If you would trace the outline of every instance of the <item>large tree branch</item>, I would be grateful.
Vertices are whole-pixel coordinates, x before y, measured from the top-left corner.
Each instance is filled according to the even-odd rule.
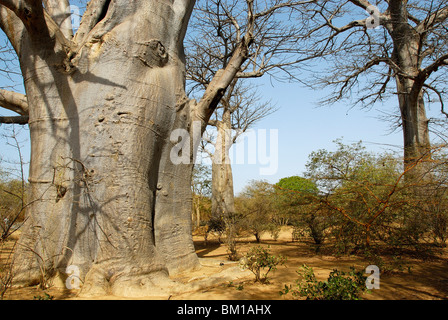
[[[359,7],[365,10],[368,10],[366,9],[372,6],[372,5],[369,1],[365,0],[349,0],[350,2]]]
[[[52,46],[50,47],[55,48],[54,41],[66,48],[70,46],[69,42],[57,24],[46,10],[44,9],[42,1],[32,0],[0,0],[0,5],[5,7],[12,11],[22,22],[32,40],[34,40],[34,45],[39,45],[43,47]]]
[[[448,54],[444,54],[433,62],[433,63],[422,70],[420,72],[416,80],[420,80],[424,82],[432,73],[438,71],[440,67],[448,65]]]
[[[67,39],[71,39],[73,36],[73,32],[71,20],[70,4],[68,0],[44,0],[45,9]]]
[[[80,47],[86,38],[86,37],[99,21],[100,17],[104,14],[105,7],[109,1],[106,0],[91,0],[87,5],[86,11],[84,13],[82,17],[80,25],[74,37],[73,41]]]
[[[247,58],[247,48],[242,44],[240,44],[227,65],[225,69],[218,70],[205,91],[201,99],[195,107],[195,112],[196,120],[200,120],[203,124],[202,130],[205,130],[205,126],[207,125],[208,121],[224,95],[228,87],[239,71],[242,65]]]
[[[28,116],[29,110],[27,99],[25,95],[15,92],[8,91],[0,88],[0,107],[4,108],[17,113],[23,116]]]
[[[18,16],[12,11],[4,5],[0,4],[0,27],[6,35],[17,54],[20,55],[23,35],[27,32],[22,22]]]
[[[255,17],[254,12],[254,0],[246,0],[247,6],[247,23],[246,32],[232,54],[231,58],[223,69],[218,70],[206,89],[201,99],[194,108],[195,116],[193,120],[200,120],[202,124],[201,132],[204,132],[210,118],[216,108],[224,95],[227,89],[234,79],[244,63],[247,59],[249,55],[249,48],[253,42],[254,38]]]
[[[6,7],[16,14],[22,21],[25,26],[29,32],[37,33],[42,31],[42,27],[45,25],[44,10],[42,3],[42,1],[24,0],[0,0],[0,4]]]
[[[444,22],[448,17],[448,7],[445,7],[445,8],[438,10],[431,14],[429,14],[427,18],[420,22],[416,28],[417,32],[422,33],[426,32],[428,28],[432,27],[436,24]]]
[[[29,118],[28,116],[0,116],[0,124],[13,124],[24,125],[28,124]]]

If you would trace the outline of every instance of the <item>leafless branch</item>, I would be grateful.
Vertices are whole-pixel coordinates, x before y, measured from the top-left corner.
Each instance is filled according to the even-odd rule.
[[[29,118],[28,116],[0,116],[0,125],[1,123],[6,124],[13,124],[24,125],[28,124]]]

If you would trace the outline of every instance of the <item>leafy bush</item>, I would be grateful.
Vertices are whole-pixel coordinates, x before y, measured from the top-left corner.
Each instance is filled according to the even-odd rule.
[[[355,271],[353,267],[348,273],[334,269],[330,274],[326,282],[317,281],[312,268],[304,264],[297,272],[301,279],[297,280],[296,288],[286,285],[284,290],[280,292],[281,295],[290,293],[295,297],[306,297],[307,300],[360,300],[362,295],[366,290],[366,277],[363,271]]]
[[[257,242],[260,243],[262,234],[268,232],[275,235],[278,230],[278,226],[274,222],[276,214],[273,201],[274,195],[274,189],[272,185],[266,181],[260,180],[253,180],[241,193],[235,202],[235,207],[241,216],[240,221],[241,228],[255,236]]]
[[[286,257],[280,255],[278,256],[271,255],[268,249],[266,249],[260,246],[257,246],[250,249],[248,253],[240,260],[240,264],[242,268],[250,270],[255,276],[255,282],[268,283],[268,275],[271,271],[275,271],[278,265],[283,265],[286,261]],[[267,269],[263,274],[263,276],[261,272]]]

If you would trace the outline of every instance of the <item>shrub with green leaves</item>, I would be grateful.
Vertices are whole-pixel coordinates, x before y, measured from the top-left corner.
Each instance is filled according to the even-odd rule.
[[[296,287],[285,285],[285,288],[279,293],[282,295],[291,293],[295,297],[306,297],[307,300],[360,300],[363,293],[367,292],[366,283],[367,276],[365,276],[363,271],[356,271],[353,267],[348,273],[334,269],[330,274],[327,281],[317,281],[313,269],[307,265],[303,265],[297,272],[300,277],[296,283]]]
[[[286,257],[281,255],[277,256],[271,255],[268,249],[266,249],[261,246],[257,246],[250,249],[247,253],[240,261],[241,267],[250,270],[255,276],[255,282],[268,283],[268,275],[271,271],[275,271],[278,265],[283,265],[286,261]]]

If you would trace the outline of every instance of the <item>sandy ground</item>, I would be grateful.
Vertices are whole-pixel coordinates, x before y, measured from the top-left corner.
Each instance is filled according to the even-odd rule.
[[[210,286],[183,293],[160,297],[150,297],[149,299],[195,300],[275,300],[292,299],[292,295],[282,296],[278,293],[287,284],[294,284],[297,277],[296,271],[301,265],[306,264],[313,267],[318,280],[325,280],[333,269],[348,271],[352,265],[358,270],[364,270],[371,262],[357,256],[344,256],[338,257],[316,253],[315,247],[309,243],[291,242],[291,232],[286,229],[281,232],[278,240],[273,240],[267,235],[262,240],[261,246],[269,248],[272,254],[276,255],[280,254],[287,257],[287,262],[269,275],[269,284],[254,283],[254,277],[249,271],[243,272],[239,271],[238,264],[229,262],[226,257],[227,247],[213,238],[205,243],[203,237],[198,236],[194,237],[197,253],[204,267],[197,271],[175,277],[174,279],[183,283],[197,283],[208,281],[217,274],[222,275],[221,279]],[[373,290],[362,297],[366,300],[434,300],[448,299],[448,252],[446,248],[442,255],[424,259],[407,257],[399,264],[403,267],[388,273],[380,273],[380,289]],[[44,292],[36,287],[19,289],[11,288],[5,294],[4,299],[32,299],[36,297],[45,297]],[[50,288],[45,291],[55,299],[79,299],[77,290]],[[253,246],[259,245],[251,237],[238,241],[238,250],[242,253],[246,252]],[[0,249],[2,263],[6,262],[14,242],[10,241]],[[119,299],[113,296],[104,296],[97,299]],[[231,278],[223,278],[226,274]]]

